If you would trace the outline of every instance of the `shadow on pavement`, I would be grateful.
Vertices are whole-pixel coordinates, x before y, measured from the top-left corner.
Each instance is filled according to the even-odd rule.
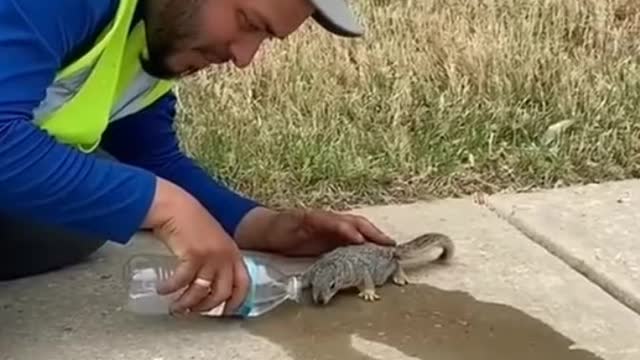
[[[442,291],[426,285],[413,284],[402,288],[389,285],[377,290],[383,299],[374,303],[368,303],[358,298],[355,292],[341,293],[325,308],[308,305],[286,304],[260,318],[250,320],[242,326],[255,335],[263,337],[285,348],[295,360],[349,359],[496,360],[504,359],[513,360],[603,360],[588,351],[571,349],[573,342],[547,325],[517,309],[508,306],[477,301],[467,293]]]

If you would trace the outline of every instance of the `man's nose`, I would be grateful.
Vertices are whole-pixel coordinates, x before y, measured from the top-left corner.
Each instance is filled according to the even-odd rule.
[[[260,46],[265,39],[265,36],[260,34],[250,34],[252,35],[247,35],[240,39],[235,43],[231,47],[231,51],[233,58],[234,63],[238,68],[243,68],[249,65],[255,56]]]

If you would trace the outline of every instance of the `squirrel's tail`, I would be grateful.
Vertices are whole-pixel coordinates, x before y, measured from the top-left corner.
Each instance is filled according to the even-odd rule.
[[[396,250],[396,256],[403,265],[408,265],[416,261],[421,263],[435,261],[448,261],[453,257],[455,250],[455,246],[450,237],[441,233],[433,232],[423,234],[407,242],[397,245]],[[441,248],[441,253],[435,260],[428,260],[429,253],[436,247]]]

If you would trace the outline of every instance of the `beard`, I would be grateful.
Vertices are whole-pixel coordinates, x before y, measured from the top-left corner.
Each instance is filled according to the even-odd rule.
[[[152,46],[149,44],[147,48],[148,50],[148,57],[146,58],[140,57],[141,68],[148,74],[154,77],[167,80],[177,79],[181,74],[170,67],[168,60],[173,54],[172,48],[164,46]]]

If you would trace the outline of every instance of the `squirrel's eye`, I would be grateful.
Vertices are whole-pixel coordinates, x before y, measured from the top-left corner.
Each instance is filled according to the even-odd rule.
[[[330,288],[333,289],[335,288],[335,282],[333,282],[330,284]]]

